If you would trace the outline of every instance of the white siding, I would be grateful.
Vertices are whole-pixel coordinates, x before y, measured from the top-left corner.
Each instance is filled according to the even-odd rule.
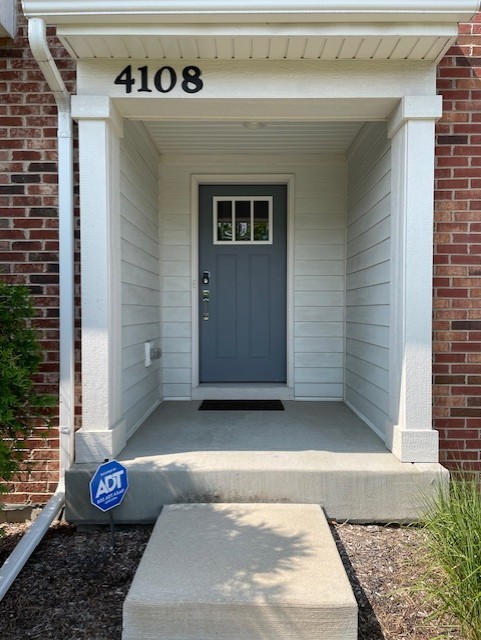
[[[344,302],[345,218],[346,201],[345,190],[345,159],[325,157],[321,163],[313,162],[311,166],[300,170],[296,168],[296,191],[294,221],[294,338],[295,397],[343,398]]]
[[[144,366],[144,342],[151,341],[154,347],[160,347],[160,281],[158,203],[158,156],[142,126],[126,121],[124,135],[121,141],[121,224],[122,260],[121,267],[122,289],[122,407],[128,433],[136,428],[161,399],[161,369],[159,360],[154,360],[150,367]]]
[[[293,266],[294,365],[295,397],[343,398],[344,303],[345,225],[345,158],[339,155],[267,156],[252,155],[200,156],[173,155],[161,156],[161,173],[162,277],[164,397],[191,397],[191,350],[199,346],[192,344],[191,309],[191,217],[190,190],[192,174],[232,174],[234,183],[236,174],[293,174],[295,178],[295,204],[292,212]]]
[[[365,124],[348,154],[348,197],[346,282],[346,399],[379,433],[384,433],[388,410],[390,255],[390,203],[391,171],[390,142],[386,136],[386,127],[383,123]]]

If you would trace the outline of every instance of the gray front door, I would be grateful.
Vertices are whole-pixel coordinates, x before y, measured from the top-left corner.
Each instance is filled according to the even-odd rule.
[[[200,317],[200,382],[286,382],[286,254],[287,218],[286,185],[206,185],[199,188],[200,251],[199,303]]]

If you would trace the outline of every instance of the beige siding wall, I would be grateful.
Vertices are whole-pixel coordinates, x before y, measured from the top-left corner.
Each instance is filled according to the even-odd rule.
[[[199,347],[192,342],[191,307],[191,207],[190,194],[192,174],[232,174],[234,183],[236,174],[293,174],[295,178],[295,192],[294,209],[291,213],[293,290],[290,308],[294,321],[292,340],[294,347],[294,383],[296,397],[343,397],[345,217],[345,160],[342,156],[320,155],[286,156],[199,156],[166,155],[161,157],[160,174],[161,179],[162,273],[162,338],[164,374],[164,397],[190,398],[192,381],[191,352]]]
[[[383,434],[388,413],[389,343],[390,249],[391,173],[390,142],[387,138],[385,124],[373,123],[364,126],[351,148],[348,158],[348,192],[346,286],[346,400],[379,432]]]
[[[158,156],[141,124],[125,122],[125,136],[121,141],[121,239],[122,261],[121,266],[122,288],[122,394],[123,412],[128,431],[132,431],[159,402],[161,391],[161,369],[159,360],[154,360],[150,367],[144,367],[144,342],[152,341],[154,347],[160,347],[160,280],[158,192]]]

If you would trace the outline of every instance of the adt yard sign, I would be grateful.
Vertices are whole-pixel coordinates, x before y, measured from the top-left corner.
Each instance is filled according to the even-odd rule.
[[[122,464],[115,460],[100,464],[90,482],[90,498],[93,505],[105,512],[117,506],[121,503],[128,488],[128,483],[127,470]]]

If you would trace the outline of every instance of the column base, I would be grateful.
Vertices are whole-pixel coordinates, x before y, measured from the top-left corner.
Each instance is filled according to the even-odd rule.
[[[107,431],[103,430],[90,430],[83,428],[76,432],[75,437],[75,459],[77,463],[83,463],[102,462],[107,459],[112,459],[125,447],[126,441],[126,426],[123,420]]]
[[[386,445],[391,451],[401,462],[420,463],[435,463],[439,461],[439,435],[437,431],[430,429],[408,430],[404,429],[398,425],[388,425],[386,431]]]

